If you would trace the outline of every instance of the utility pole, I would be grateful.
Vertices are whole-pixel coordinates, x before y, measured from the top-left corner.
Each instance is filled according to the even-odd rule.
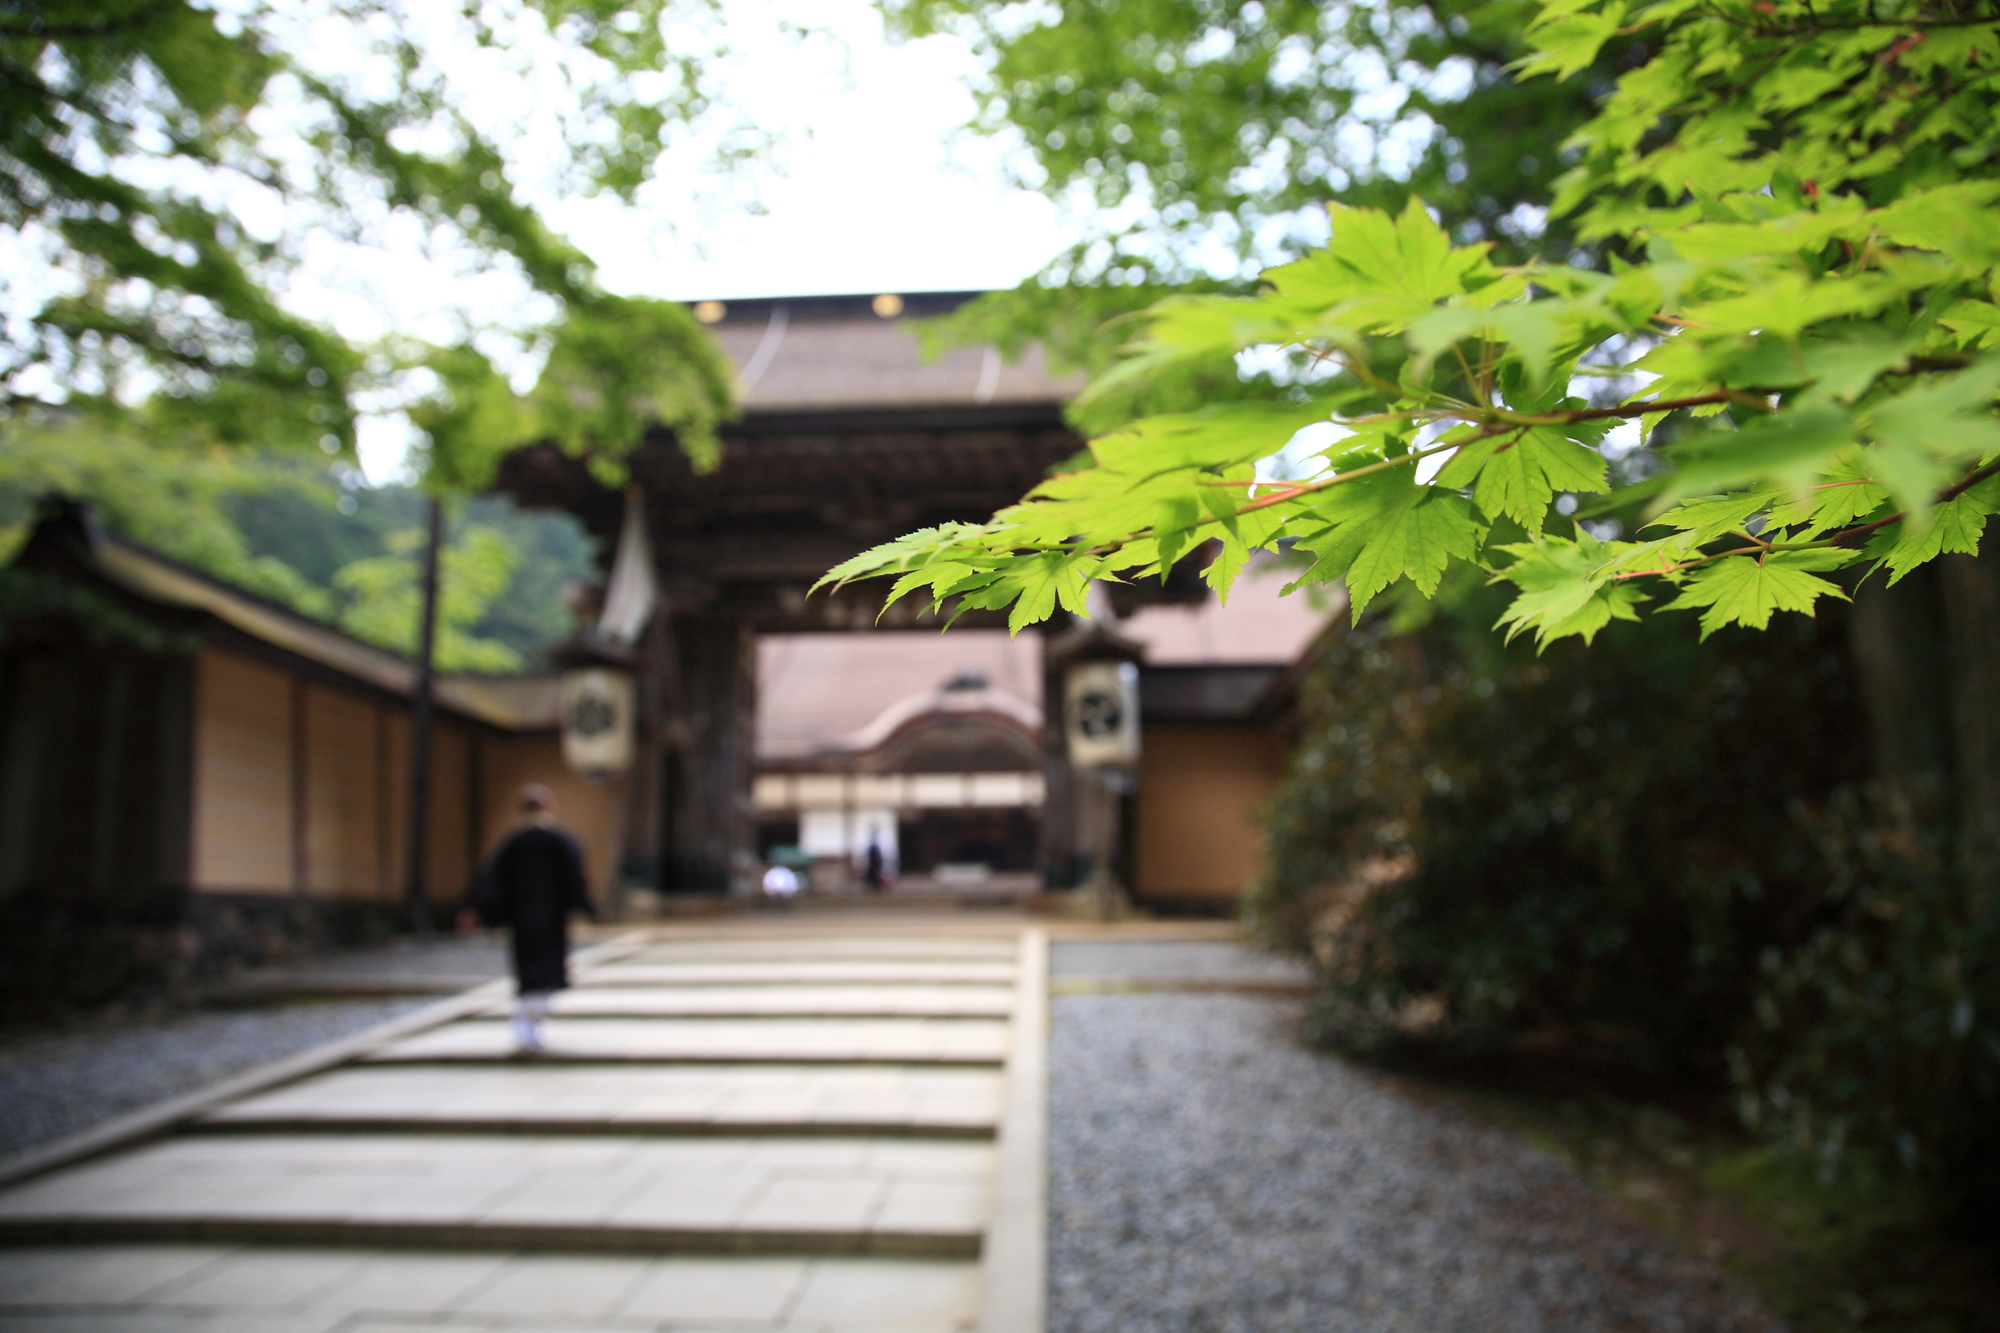
[[[435,495],[427,500],[427,535],[421,572],[422,604],[411,714],[409,804],[407,827],[406,905],[415,932],[427,936],[434,933],[426,891],[427,831],[435,637],[439,589],[440,550],[443,537],[443,514],[441,502]]]

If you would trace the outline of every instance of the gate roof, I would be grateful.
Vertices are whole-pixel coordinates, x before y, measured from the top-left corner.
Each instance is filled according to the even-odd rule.
[[[1052,378],[1036,348],[1011,367],[989,348],[961,349],[928,361],[912,320],[952,311],[977,293],[954,292],[697,303],[737,370],[743,415],[723,429],[724,459],[710,475],[694,474],[667,430],[654,431],[629,460],[633,479],[644,489],[655,550],[671,602],[687,610],[718,610],[767,630],[859,629],[874,624],[882,589],[870,586],[836,597],[805,595],[822,572],[863,548],[911,530],[947,521],[982,521],[1020,496],[1084,445],[1062,418],[1062,406],[1081,380]],[[496,486],[526,505],[567,509],[610,549],[622,515],[622,497],[550,443],[517,451],[504,460]],[[919,613],[899,604],[891,624],[909,624]]]

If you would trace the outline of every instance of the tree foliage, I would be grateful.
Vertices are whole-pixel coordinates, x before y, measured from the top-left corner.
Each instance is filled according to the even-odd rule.
[[[566,94],[558,185],[632,199],[677,131],[711,112],[699,25],[713,0],[495,0],[446,11],[384,0],[211,8],[184,0],[42,0],[0,16],[0,218],[44,272],[9,296],[0,375],[12,411],[53,401],[153,399],[152,424],[230,443],[353,445],[357,403],[421,369],[430,387],[416,416],[430,436],[428,459],[439,485],[477,486],[502,448],[548,433],[612,471],[646,419],[674,424],[698,465],[713,465],[716,421],[730,409],[722,358],[680,305],[607,294],[587,257],[549,229],[510,179],[509,126],[476,119],[450,65],[490,58],[547,74]],[[555,347],[540,388],[518,400],[481,351],[473,328],[451,347],[363,348],[287,307],[283,292],[314,234],[360,239],[398,219],[413,223],[430,244],[512,272],[533,295],[525,315],[500,332]]]
[[[1472,564],[1515,591],[1499,623],[1544,645],[1658,608],[1696,612],[1703,635],[1847,595],[1828,574],[1859,563],[1896,581],[1943,552],[1972,552],[2000,499],[1995,232],[1994,112],[2000,19],[1990,7],[1923,3],[1552,0],[1530,21],[1523,74],[1564,79],[1594,67],[1609,41],[1643,33],[1653,54],[1623,76],[1569,143],[1577,162],[1557,183],[1559,211],[1635,257],[1600,269],[1545,261],[1497,264],[1489,243],[1459,245],[1414,196],[1399,212],[1335,204],[1329,245],[1267,273],[1255,296],[1175,296],[1154,304],[1122,359],[1094,381],[1085,401],[1103,401],[1229,356],[1284,357],[1268,395],[1139,418],[1092,442],[1090,464],[1054,477],[988,523],[917,532],[842,564],[827,579],[894,576],[890,600],[920,592],[938,604],[1011,608],[1015,628],[1081,604],[1086,582],[1165,569],[1216,538],[1207,580],[1224,593],[1251,551],[1286,546],[1312,557],[1299,582],[1344,581],[1357,618],[1384,590],[1404,583],[1428,597],[1454,564]],[[1268,480],[1257,469],[1308,424],[1325,422],[1338,437],[1304,479]],[[1568,515],[1593,495],[1602,508],[1648,501],[1634,537]],[[1640,438],[1606,443],[1621,424]]]
[[[1245,899],[1246,924],[1270,942],[1313,956],[1325,982],[1310,1022],[1320,1039],[1347,1051],[1388,1058],[1540,1050],[1650,1086],[1732,1101],[1744,1125],[1828,1175],[1879,1183],[1909,1176],[1938,1214],[1989,1227],[2000,1188],[2000,1158],[1989,1129],[2000,1097],[2000,917],[1951,852],[1954,834],[1920,784],[1881,782],[1857,736],[1873,707],[1849,658],[1857,608],[1756,632],[1731,626],[1704,644],[1653,618],[1589,647],[1569,640],[1540,653],[1484,632],[1506,593],[1459,574],[1438,595],[1445,612],[1410,630],[1377,613],[1336,643],[1303,681],[1301,724],[1289,771],[1266,807],[1266,868]],[[1902,601],[1910,588],[1863,596]]]
[[[69,422],[34,424],[17,420],[0,425],[0,560],[10,556],[27,533],[39,498],[52,492],[89,498],[107,528],[242,588],[316,617],[329,617],[332,605],[327,593],[288,562],[248,542],[235,519],[234,507],[247,497],[286,492],[303,504],[332,505],[332,497],[310,476],[254,453],[163,447],[148,435],[145,416],[91,415]]]
[[[1318,231],[1311,213],[1329,197],[1382,206],[1414,190],[1435,204],[1461,240],[1492,239],[1520,258],[1549,242],[1566,254],[1567,229],[1545,240],[1543,211],[1564,164],[1553,145],[1583,121],[1630,41],[1619,37],[1591,77],[1567,83],[1515,81],[1507,67],[1527,52],[1520,35],[1535,10],[1521,0],[1357,3],[1281,0],[1249,5],[1200,0],[1061,0],[1029,9],[974,0],[882,0],[893,29],[907,33],[957,31],[988,57],[990,73],[980,92],[980,129],[1018,132],[1034,158],[1033,182],[1059,197],[1082,195],[1103,209],[1078,251],[1060,265],[1067,280],[1114,283],[1209,274],[1219,260],[1305,245]]]
[[[440,669],[497,673],[519,670],[524,665],[520,653],[505,644],[475,636],[471,631],[512,581],[519,556],[496,529],[473,524],[463,528],[440,553],[440,589],[434,654]],[[418,527],[389,535],[387,553],[347,564],[334,575],[335,586],[348,598],[338,617],[342,629],[410,657],[416,655],[421,601],[421,557],[427,534]]]
[[[983,132],[1021,137],[1033,162],[1020,181],[1078,209],[1082,237],[1043,272],[1011,290],[986,294],[925,329],[936,346],[991,345],[1010,355],[1037,341],[1055,368],[1099,374],[1115,359],[1117,342],[1102,335],[1106,321],[1143,310],[1169,293],[1246,290],[1258,264],[1301,253],[1323,235],[1325,199],[1392,207],[1413,191],[1427,200],[1459,241],[1491,240],[1502,258],[1570,253],[1578,243],[1573,226],[1547,214],[1566,157],[1555,146],[1585,120],[1635,40],[1615,38],[1586,77],[1568,81],[1514,79],[1508,66],[1528,52],[1521,34],[1532,8],[1521,0],[1377,0],[1373,3],[1216,4],[1201,0],[1123,0],[1024,7],[977,0],[879,0],[893,31],[914,34],[948,29],[969,41],[990,61],[975,125]],[[1077,427],[1094,435],[1139,415],[1252,392],[1223,355],[1076,413]]]
[[[35,426],[17,420],[0,427],[0,563],[26,535],[39,498],[53,492],[88,498],[106,528],[224,581],[405,655],[415,647],[418,602],[411,535],[422,521],[422,495],[412,486],[354,487],[352,470],[342,468],[348,487],[311,457],[277,451],[177,447],[148,434],[144,413],[72,417]],[[513,670],[573,629],[562,595],[564,581],[596,576],[591,543],[567,515],[519,512],[504,499],[485,497],[453,502],[437,658],[443,670]]]
[[[1461,577],[1447,593],[1453,612],[1405,634],[1379,615],[1337,643],[1305,682],[1300,742],[1269,810],[1267,868],[1245,902],[1248,921],[1268,939],[1316,954],[1332,987],[1320,1014],[1350,1048],[1399,1040],[1415,1006],[1432,1034],[1489,1042],[1526,1030],[1593,1033],[1631,1065],[1720,1082],[1723,1048],[1745,1025],[1762,953],[1796,944],[1823,876],[1812,838],[1793,813],[1866,776],[1866,756],[1847,741],[1862,724],[1837,617],[1797,622],[1764,635],[1733,628],[1704,645],[1656,620],[1593,647],[1569,641],[1540,654],[1480,632],[1503,594]]]

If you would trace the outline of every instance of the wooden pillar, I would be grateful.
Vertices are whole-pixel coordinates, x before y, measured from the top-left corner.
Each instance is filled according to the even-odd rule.
[[[429,816],[435,637],[444,526],[441,502],[434,496],[427,501],[427,539],[421,569],[421,608],[410,726],[409,810],[406,827],[405,904],[415,930],[422,935],[432,934],[433,926],[428,899],[427,869]]]
[[[1079,776],[1069,763],[1064,717],[1064,676],[1062,666],[1052,658],[1050,649],[1056,634],[1041,632],[1044,770],[1045,792],[1041,813],[1038,858],[1044,889],[1057,892],[1078,886],[1087,872],[1087,830],[1082,826]]]
[[[464,810],[467,878],[477,875],[484,858],[485,771],[484,752],[486,733],[484,728],[473,728],[467,732]]]
[[[399,807],[394,787],[391,761],[392,741],[392,714],[388,707],[378,704],[372,707],[374,722],[374,795],[372,804],[376,842],[375,852],[377,894],[386,900],[393,900],[398,894],[394,858],[396,812]]]
[[[129,838],[130,815],[120,798],[132,784],[126,772],[127,756],[137,751],[140,738],[134,725],[134,676],[137,664],[125,654],[107,655],[99,703],[99,739],[95,779],[90,788],[93,807],[89,884],[92,895],[103,897],[129,891],[129,886],[119,883],[127,869],[119,855]]]
[[[671,621],[664,613],[653,615],[634,651],[634,753],[626,778],[626,804],[620,863],[612,884],[610,910],[614,918],[623,914],[625,892],[633,888],[655,890],[665,887],[661,870],[669,757],[674,748],[671,700],[676,693]]]
[[[194,805],[195,661],[193,654],[165,654],[153,669],[161,708],[158,730],[159,745],[152,789],[157,795],[153,826],[155,883],[177,893],[192,889]]]
[[[754,824],[752,798],[756,660],[755,634],[746,624],[724,615],[684,614],[671,617],[665,697],[668,725],[663,887],[674,892],[724,893],[745,886],[754,863]]]
[[[290,866],[291,890],[294,895],[305,896],[310,890],[309,795],[309,746],[308,687],[304,676],[295,674],[291,681],[289,741],[290,823]]]

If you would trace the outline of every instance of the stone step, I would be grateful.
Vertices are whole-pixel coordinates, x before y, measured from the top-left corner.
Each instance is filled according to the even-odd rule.
[[[726,1329],[736,1333],[961,1333],[972,1326],[979,1298],[979,1267],[975,1262],[854,1258],[576,1255],[183,1244],[16,1248],[0,1251],[0,1326],[8,1333],[413,1333],[577,1333],[581,1329]]]
[[[525,1064],[452,1067],[379,1065],[339,1068],[300,1082],[220,1106],[194,1122],[203,1128],[295,1126],[519,1129],[562,1126],[565,1132],[634,1133],[783,1132],[991,1136],[999,1122],[1002,1076],[998,1070],[883,1066],[801,1066],[707,1065],[601,1067]]]
[[[709,937],[647,943],[623,955],[625,960],[648,962],[700,961],[873,960],[980,960],[1013,964],[1019,952],[1014,937],[978,938],[923,936],[838,937],[803,935],[791,938],[768,936],[749,939],[739,937]]]
[[[555,1018],[546,1026],[546,1049],[530,1057],[535,1064],[551,1062],[640,1063],[998,1065],[1005,1060],[1009,1033],[1006,1021],[986,1019],[862,1018],[575,1018]],[[402,1039],[372,1054],[366,1063],[522,1063],[507,1022],[489,1019],[456,1022]]]
[[[864,1140],[709,1138],[700,1140],[383,1134],[176,1138],[39,1181],[0,1197],[0,1242],[209,1240],[623,1252],[873,1254],[907,1257],[976,1257],[989,1206],[992,1148],[983,1144]]]
[[[81,1144],[0,1190],[0,1333],[552,1333],[652,1329],[745,1333],[1040,1333],[1043,937],[898,935],[816,938],[778,926],[753,938],[666,929],[583,950],[547,1028],[550,1055],[516,1058],[499,983],[205,1096],[103,1144]]]
[[[978,1259],[981,1251],[981,1232],[945,1234],[878,1229],[860,1233],[850,1228],[720,1231],[640,1225],[573,1228],[534,1223],[476,1222],[434,1225],[399,1219],[375,1221],[332,1216],[291,1216],[263,1213],[242,1217],[217,1216],[97,1217],[43,1221],[0,1219],[0,1245],[213,1242],[248,1244],[509,1250],[526,1250],[534,1253],[864,1255],[904,1258]]]
[[[621,961],[579,971],[577,984],[594,987],[613,986],[679,987],[712,985],[735,986],[867,985],[872,986],[924,983],[959,986],[1011,986],[1016,976],[1013,964],[975,960],[960,961],[930,960],[872,961],[867,960],[702,962],[636,963]]]
[[[556,1016],[735,1018],[838,1017],[864,1018],[891,1017],[1010,1017],[1015,1000],[1013,988],[1001,986],[920,984],[902,985],[732,986],[653,987],[640,985],[586,986],[556,993],[552,1009]],[[511,1010],[511,1000],[491,1005],[485,1013],[500,1016]]]

